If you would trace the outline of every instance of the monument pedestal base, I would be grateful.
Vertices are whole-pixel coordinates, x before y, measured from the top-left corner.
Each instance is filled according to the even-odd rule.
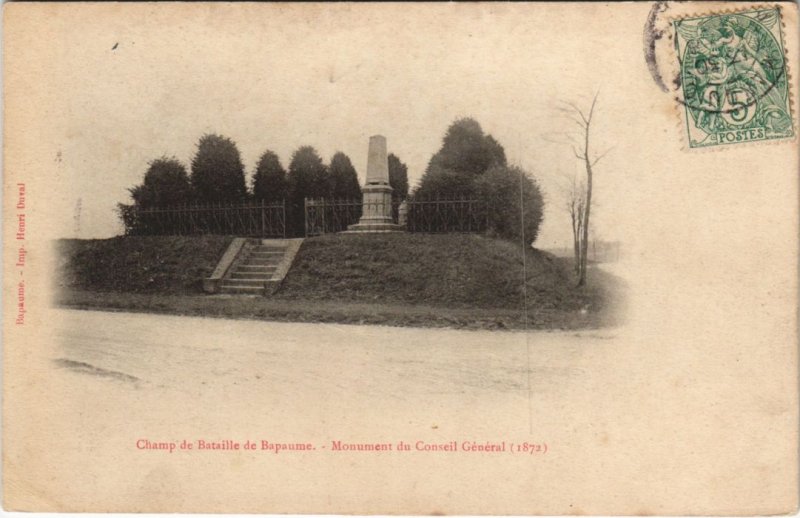
[[[396,224],[390,223],[373,223],[365,224],[360,223],[348,226],[348,230],[343,233],[370,233],[405,232],[407,227]]]
[[[393,232],[404,232],[406,227],[393,223],[391,215],[392,211],[392,189],[389,185],[383,184],[371,184],[363,187],[362,192],[363,196],[362,215],[358,223],[348,227],[347,233]]]

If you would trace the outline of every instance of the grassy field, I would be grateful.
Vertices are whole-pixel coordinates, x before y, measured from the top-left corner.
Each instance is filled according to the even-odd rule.
[[[617,278],[592,268],[588,288],[576,288],[569,260],[531,249],[526,252],[524,277],[520,245],[476,235],[385,234],[381,235],[330,235],[306,239],[280,289],[270,297],[202,295],[200,280],[210,274],[231,238],[221,237],[131,237],[89,241],[61,241],[62,264],[59,270],[61,290],[56,303],[67,307],[285,321],[361,323],[393,325],[496,329],[572,329],[600,327],[617,323],[624,290]]]

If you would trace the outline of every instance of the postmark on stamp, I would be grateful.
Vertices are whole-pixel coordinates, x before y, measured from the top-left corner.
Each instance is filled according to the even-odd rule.
[[[752,141],[793,138],[795,134],[790,104],[788,71],[783,45],[779,7],[768,7],[748,11],[683,18],[672,22],[675,32],[674,42],[680,68],[678,81],[684,110],[687,135],[690,148],[726,145]]]

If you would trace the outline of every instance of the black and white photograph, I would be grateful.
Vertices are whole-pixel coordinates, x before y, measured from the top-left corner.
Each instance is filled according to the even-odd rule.
[[[4,187],[3,506],[7,511],[76,512],[470,515],[777,515],[797,510],[798,149],[797,136],[798,9],[796,3],[639,2],[635,3],[100,3],[12,2],[4,5]]]

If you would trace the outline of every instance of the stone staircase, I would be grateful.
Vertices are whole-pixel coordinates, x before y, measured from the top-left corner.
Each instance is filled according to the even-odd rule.
[[[242,252],[241,259],[223,279],[220,289],[220,293],[227,294],[245,294],[262,295],[269,289],[278,268],[287,252],[288,244],[284,242],[269,243],[263,240],[257,245]]]

